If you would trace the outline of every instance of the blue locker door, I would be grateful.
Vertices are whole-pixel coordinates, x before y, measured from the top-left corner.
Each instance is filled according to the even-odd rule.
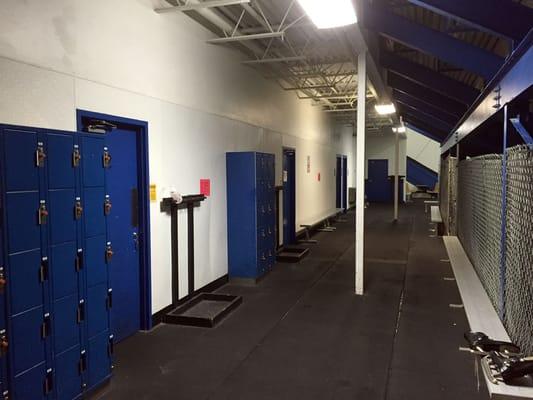
[[[79,345],[80,341],[79,324],[83,316],[79,314],[79,302],[77,293],[54,301],[54,309],[53,328],[55,347],[54,345],[55,354],[57,355],[68,349]]]
[[[100,284],[107,284],[108,274],[108,268],[105,255],[106,249],[106,240],[105,236],[95,236],[85,240],[85,268],[87,276],[87,284],[89,288]]]
[[[50,234],[50,240],[52,245],[54,245],[66,242],[76,242],[76,221],[74,213],[74,210],[76,202],[76,196],[75,187],[68,189],[59,189],[49,190]]]
[[[12,369],[15,376],[20,374],[45,360],[45,350],[43,336],[43,331],[45,320],[43,307],[37,307],[30,310],[12,317],[11,322],[10,347],[12,350]]]
[[[296,205],[295,200],[295,185],[296,181],[295,172],[295,150],[284,149],[283,154],[283,244],[290,244],[294,242],[296,238],[295,215],[296,210],[295,209]]]
[[[44,362],[15,377],[12,390],[13,394],[12,398],[15,400],[23,399],[23,400],[27,399],[36,400],[45,399],[46,397],[44,389],[44,384],[46,376],[46,368]]]
[[[81,370],[84,366],[79,345],[56,356],[55,361],[55,376],[57,400],[71,400],[80,395],[82,386]]]
[[[83,171],[82,178],[84,187],[104,187],[105,183],[105,171],[103,167],[103,157],[105,144],[104,137],[99,137],[91,135],[81,135],[81,147]]]
[[[366,194],[368,202],[389,202],[393,200],[391,189],[391,185],[388,176],[388,160],[368,160],[368,178],[366,184]]]
[[[89,340],[88,351],[88,379],[89,387],[92,387],[110,376],[111,370],[111,359],[109,343],[110,343],[110,338],[108,332],[106,331]]]
[[[6,270],[5,269],[6,261],[4,257],[4,247],[5,243],[4,232],[5,227],[1,224],[4,219],[4,201],[3,196],[4,190],[2,177],[0,174],[0,276],[5,277]],[[7,334],[6,307],[5,294],[6,292],[4,287],[4,290],[0,291],[0,337]],[[0,393],[4,393],[8,389],[7,382],[7,357],[0,357]],[[0,171],[5,170],[3,158],[4,151],[3,144],[3,131],[0,127],[0,156]]]
[[[86,303],[87,311],[87,315],[88,337],[90,338],[108,329],[108,289],[106,284],[101,284],[88,288]]]
[[[113,290],[113,307],[110,312],[111,320],[111,328],[117,343],[140,330],[140,297],[141,279],[139,253],[139,211],[138,207],[139,191],[139,185],[137,155],[137,132],[123,129],[116,129],[108,134],[107,141],[112,160],[106,175],[108,193],[112,207],[107,219],[108,223],[108,241],[111,242],[114,254],[109,268],[110,274],[110,286]]]
[[[43,285],[41,281],[43,277],[41,270],[43,261],[40,255],[40,249],[9,255],[9,267],[10,271],[9,278],[11,294],[11,314],[15,315],[36,307],[42,306],[43,300]]]
[[[5,170],[5,181],[6,185],[5,190],[9,192],[19,191],[38,190],[39,186],[39,170],[36,166],[36,153],[38,146],[37,134],[33,131],[22,131],[5,129],[4,132],[4,144]]]

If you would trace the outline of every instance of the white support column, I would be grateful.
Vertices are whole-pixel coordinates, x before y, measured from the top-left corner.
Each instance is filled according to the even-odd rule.
[[[366,111],[366,82],[367,78],[366,69],[366,52],[363,52],[358,55],[358,88],[357,117],[357,125],[356,168],[356,212],[355,235],[355,293],[361,296],[364,292],[364,229],[365,197],[365,137],[366,123],[365,119]]]
[[[394,183],[394,221],[398,221],[398,212],[399,204],[398,206],[399,188],[399,155],[400,157],[399,150],[399,132],[395,132],[395,160]]]

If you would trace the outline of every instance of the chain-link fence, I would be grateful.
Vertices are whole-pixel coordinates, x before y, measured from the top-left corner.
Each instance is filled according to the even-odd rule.
[[[502,184],[502,155],[486,155],[459,162],[458,175],[457,212],[457,232],[463,246],[479,276],[496,310],[500,309],[499,303],[501,298],[500,283],[501,258]]]
[[[458,166],[457,207],[456,214],[458,236],[495,308],[499,312],[502,308],[503,297],[503,322],[511,338],[526,354],[533,354],[533,151],[526,146],[517,146],[507,150],[507,182],[505,194],[506,206],[505,225],[505,245],[502,249],[502,195],[503,157],[499,155],[487,155],[461,161]],[[453,186],[449,194],[444,196],[453,196]],[[502,250],[505,263],[502,269]],[[505,278],[502,283],[502,272]]]
[[[508,150],[507,155],[506,233],[505,270],[505,303],[504,322],[510,336],[527,354],[533,354],[533,151],[525,146],[517,146]]]

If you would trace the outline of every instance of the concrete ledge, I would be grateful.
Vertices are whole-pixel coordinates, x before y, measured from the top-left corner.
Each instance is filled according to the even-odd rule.
[[[453,236],[445,236],[443,239],[445,245],[460,293],[471,331],[479,332],[483,332],[493,339],[505,341],[511,341],[480,280],[457,237]],[[497,384],[492,383],[488,376],[484,375],[488,390],[492,399],[521,400],[529,398],[533,398],[533,387],[523,387],[507,385],[503,383]]]

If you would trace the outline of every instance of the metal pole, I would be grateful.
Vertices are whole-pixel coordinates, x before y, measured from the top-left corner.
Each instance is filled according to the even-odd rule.
[[[506,243],[507,237],[506,226],[507,212],[506,214],[507,206],[507,152],[508,130],[508,107],[507,103],[504,107],[503,143],[502,166],[502,188],[501,227],[501,237],[500,280],[499,284],[500,288],[500,294],[499,305],[500,307],[499,312],[500,318],[503,322],[505,315],[505,300],[506,278]]]
[[[399,132],[395,132],[395,164],[394,187],[394,221],[397,221],[398,219],[399,186]]]
[[[357,117],[356,176],[356,212],[355,235],[355,293],[362,296],[364,292],[364,230],[365,184],[365,167],[366,163],[365,156],[365,130],[366,126],[365,119],[366,111],[365,107],[366,103],[366,52],[363,52],[358,55],[358,90]]]

